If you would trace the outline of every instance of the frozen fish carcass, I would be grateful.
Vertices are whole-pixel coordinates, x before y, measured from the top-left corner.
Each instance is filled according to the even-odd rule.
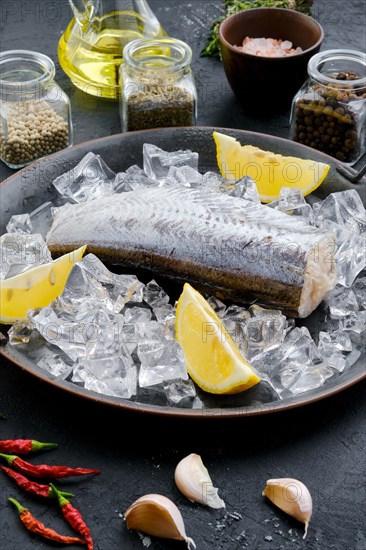
[[[334,244],[332,235],[285,214],[253,202],[217,193],[208,193],[202,190],[176,187],[145,189],[97,199],[84,204],[66,205],[59,210],[47,238],[51,253],[62,254],[84,244],[88,244],[88,250],[109,263],[147,269],[156,274],[182,281],[189,281],[201,289],[213,292],[219,297],[246,303],[254,301],[279,308],[291,316],[306,317],[315,309],[335,283]]]

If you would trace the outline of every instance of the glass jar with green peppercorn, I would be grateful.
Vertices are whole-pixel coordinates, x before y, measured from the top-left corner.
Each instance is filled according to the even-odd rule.
[[[197,108],[197,94],[193,75],[190,66],[192,55],[190,47],[184,42],[173,38],[166,37],[155,39],[136,39],[125,46],[123,54],[123,62],[121,66],[121,123],[123,132],[163,127],[192,126],[196,124]]]
[[[310,59],[308,66],[309,79],[296,95],[293,101],[290,123],[290,135],[291,139],[324,152],[348,164],[354,163],[366,150],[366,54],[350,50],[328,50],[317,54]]]
[[[55,71],[54,63],[49,57],[37,52],[21,50],[13,50],[0,53],[0,159],[11,168],[20,168],[41,157],[53,153],[72,144],[72,132],[71,115],[69,98],[54,81]]]

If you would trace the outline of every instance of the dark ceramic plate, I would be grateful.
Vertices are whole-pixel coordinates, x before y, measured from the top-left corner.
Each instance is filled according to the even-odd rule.
[[[145,142],[153,143],[167,150],[190,149],[200,153],[200,171],[216,170],[215,146],[211,133],[216,129],[235,137],[243,144],[249,144],[278,153],[326,162],[331,165],[331,170],[325,181],[316,193],[319,198],[323,198],[331,192],[353,188],[357,189],[365,200],[365,183],[354,186],[336,171],[337,161],[321,153],[290,141],[267,135],[219,128],[198,127],[194,128],[162,129],[116,135],[78,145],[36,162],[4,181],[0,188],[1,213],[0,234],[4,233],[6,225],[11,215],[30,212],[46,201],[54,199],[55,193],[51,183],[57,176],[70,169],[89,151],[99,154],[114,171],[119,172],[136,163],[142,166],[142,147]],[[277,401],[263,383],[244,393],[234,396],[216,396],[199,393],[205,408],[194,410],[159,406],[148,403],[137,403],[94,393],[62,380],[57,380],[37,366],[30,357],[20,350],[7,346],[1,349],[3,356],[34,376],[63,390],[87,399],[116,407],[154,414],[194,417],[228,417],[264,414],[297,407],[323,399],[345,389],[366,377],[363,357],[347,372],[334,378],[321,389],[303,394],[294,398]],[[318,320],[322,313],[319,309],[305,323],[314,334],[317,330]],[[182,289],[176,285],[159,281],[173,297],[178,296]]]

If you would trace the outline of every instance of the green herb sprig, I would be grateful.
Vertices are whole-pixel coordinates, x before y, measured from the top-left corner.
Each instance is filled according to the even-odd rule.
[[[222,17],[212,23],[210,32],[207,39],[207,46],[201,51],[201,56],[207,56],[221,58],[221,53],[218,33],[221,22],[229,16],[237,12],[253,8],[272,7],[291,9],[302,12],[308,15],[311,15],[311,10],[312,0],[250,0],[246,1],[236,0],[226,0],[223,7],[224,11]]]

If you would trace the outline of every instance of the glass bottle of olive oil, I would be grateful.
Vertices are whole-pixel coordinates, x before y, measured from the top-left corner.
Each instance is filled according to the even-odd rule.
[[[69,0],[74,16],[61,38],[58,48],[58,53],[60,64],[75,86],[87,93],[100,97],[117,99],[119,94],[119,69],[123,59],[123,48],[129,42],[137,38],[146,37],[152,38],[166,36],[165,32],[158,20],[145,0]]]

